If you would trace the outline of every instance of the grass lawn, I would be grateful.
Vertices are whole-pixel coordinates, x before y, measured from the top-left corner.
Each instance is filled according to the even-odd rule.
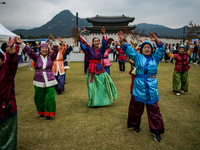
[[[200,101],[199,97],[200,91],[200,68],[195,65],[191,64],[191,68],[189,71],[189,89],[188,93],[181,94],[181,96],[176,96],[172,91],[172,79],[174,67],[174,64],[164,62],[159,64],[157,77],[158,81],[158,91],[160,95],[159,104],[165,127],[165,133],[161,135],[162,141],[160,142],[156,142],[149,130],[147,115],[145,110],[142,117],[141,128],[141,132],[138,134],[134,133],[133,129],[127,129],[127,122],[128,108],[131,96],[130,91],[131,77],[128,73],[130,69],[130,64],[126,62],[126,73],[119,73],[118,63],[112,62],[111,71],[111,77],[116,87],[118,94],[118,98],[112,105],[104,107],[90,108],[87,106],[88,102],[88,94],[86,82],[86,76],[83,72],[83,62],[73,62],[69,63],[70,68],[67,72],[66,78],[65,91],[63,94],[56,96],[56,103],[57,107],[56,116],[49,122],[39,119],[34,102],[34,94],[33,79],[34,71],[28,71],[27,66],[25,67],[18,68],[17,74],[15,80],[16,97],[18,109],[18,150],[49,150],[84,149],[88,150],[93,149],[106,149],[155,150],[159,149],[164,150],[195,150],[200,149]]]

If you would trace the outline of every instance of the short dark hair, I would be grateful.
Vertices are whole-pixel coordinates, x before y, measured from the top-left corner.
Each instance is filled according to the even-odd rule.
[[[1,46],[1,48],[5,53],[6,51],[7,43],[3,43]]]

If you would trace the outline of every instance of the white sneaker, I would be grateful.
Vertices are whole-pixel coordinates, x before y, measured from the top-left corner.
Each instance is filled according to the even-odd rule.
[[[176,93],[177,96],[180,96],[180,93]]]
[[[196,66],[198,66],[199,68],[199,66],[196,62]]]
[[[184,90],[181,90],[180,93],[184,93]]]
[[[197,63],[192,63],[195,64]]]

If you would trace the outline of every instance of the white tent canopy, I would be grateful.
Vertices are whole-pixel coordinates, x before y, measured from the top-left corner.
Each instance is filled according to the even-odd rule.
[[[13,33],[6,28],[0,23],[0,45],[5,42],[8,42],[9,38],[9,37],[14,38],[16,35],[17,37],[17,35]]]

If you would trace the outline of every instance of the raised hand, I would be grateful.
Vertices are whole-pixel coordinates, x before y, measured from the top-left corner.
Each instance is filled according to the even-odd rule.
[[[46,42],[47,43],[51,40],[48,38]]]
[[[52,35],[51,33],[50,35],[50,39],[55,42],[56,42],[53,36]]]
[[[16,38],[18,37],[14,37],[12,40],[10,36],[8,43],[8,46],[11,47],[13,47],[14,43],[16,43]]]
[[[144,42],[140,39],[137,40],[140,41],[141,43]]]
[[[75,39],[73,39],[72,43],[74,44],[75,43]]]
[[[82,37],[82,34],[87,30],[83,29],[80,34]]]
[[[190,39],[189,44],[190,45],[194,44],[192,43],[192,39]]]
[[[62,44],[63,41],[61,37],[57,37],[57,38]]]
[[[106,31],[103,25],[103,28],[101,30],[104,35],[105,35],[105,31]]]
[[[18,37],[17,36],[16,41],[17,43],[22,44],[23,43],[22,40]]]
[[[121,46],[122,45],[124,44],[123,39],[124,36],[122,31],[121,31],[117,33],[118,37],[118,40]]]
[[[151,41],[156,41],[154,42],[159,43],[159,41],[156,35],[155,36],[155,32],[153,32],[153,33],[149,31],[149,34],[146,34],[150,37]]]

